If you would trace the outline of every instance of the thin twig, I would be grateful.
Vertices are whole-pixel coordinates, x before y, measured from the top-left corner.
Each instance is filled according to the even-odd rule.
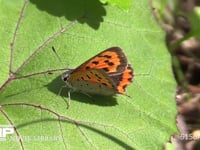
[[[29,1],[25,0],[21,10],[20,13],[16,26],[13,37],[11,44],[10,43],[11,48],[10,59],[9,69],[9,73],[10,75],[13,71],[12,66],[13,68],[13,62],[14,48],[16,40],[17,33],[20,25],[22,21],[22,20],[25,10],[26,7],[28,2]]]
[[[19,140],[20,144],[22,148],[22,150],[24,150],[24,146],[20,135],[18,131],[14,125],[14,124],[9,117],[2,109],[2,106],[0,109],[1,112],[12,126],[14,127],[15,133],[16,133]]]

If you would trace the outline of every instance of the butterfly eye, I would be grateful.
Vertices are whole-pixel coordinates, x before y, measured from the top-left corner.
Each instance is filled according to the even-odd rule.
[[[62,76],[62,80],[65,81],[67,81],[68,80],[68,76],[70,75],[67,74],[63,74]]]
[[[67,81],[67,77],[65,77],[64,76],[63,81]]]
[[[63,81],[67,81],[69,77],[69,75],[73,72],[72,68],[71,70],[69,70],[63,73],[61,78],[62,78]]]

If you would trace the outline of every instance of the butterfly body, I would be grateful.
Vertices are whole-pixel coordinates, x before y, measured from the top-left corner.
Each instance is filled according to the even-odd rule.
[[[68,92],[79,92],[87,94],[96,94],[108,96],[110,95],[121,94],[125,94],[125,90],[126,86],[130,84],[132,80],[133,76],[133,70],[130,64],[127,63],[127,61],[126,57],[120,48],[116,47],[112,47],[112,48],[107,49],[88,60],[84,63],[75,69],[73,70],[67,71],[67,72],[63,74],[62,78],[66,83],[67,87],[71,90]]]

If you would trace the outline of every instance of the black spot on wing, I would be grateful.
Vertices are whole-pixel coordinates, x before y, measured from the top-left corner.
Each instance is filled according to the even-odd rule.
[[[114,65],[114,63],[109,61],[110,60],[106,60],[104,61],[107,65],[112,66]]]
[[[128,82],[129,80],[131,83],[132,79],[133,78],[128,78]]]
[[[127,86],[128,85],[123,85],[123,89],[125,89]]]
[[[90,69],[90,67],[88,66],[86,66],[86,69]]]
[[[100,63],[97,61],[92,61],[92,63],[96,65]]]
[[[90,79],[92,78],[88,75],[87,74],[88,79]]]
[[[107,55],[103,55],[101,56],[97,56],[100,57],[109,58],[109,59],[113,56]]]
[[[115,64],[113,62],[109,62],[108,64],[109,66],[113,66]]]
[[[107,83],[102,83],[102,85],[108,86]]]
[[[101,81],[102,77],[101,77],[97,74],[94,75]]]
[[[110,70],[106,67],[101,69],[105,70],[104,71],[108,72]]]
[[[111,58],[113,56],[107,55],[103,55],[103,57],[107,58]]]

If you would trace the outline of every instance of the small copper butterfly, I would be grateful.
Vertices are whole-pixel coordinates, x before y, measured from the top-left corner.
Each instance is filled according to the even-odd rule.
[[[117,47],[111,47],[101,52],[95,56],[91,58],[76,68],[72,70],[65,72],[62,76],[63,81],[64,81],[69,89],[68,94],[70,100],[70,92],[80,92],[87,95],[92,94],[97,94],[102,95],[109,96],[117,94],[121,94],[126,95],[125,92],[126,87],[132,82],[132,78],[134,77],[133,72],[133,70],[130,64],[128,64],[127,59],[121,48]]]

